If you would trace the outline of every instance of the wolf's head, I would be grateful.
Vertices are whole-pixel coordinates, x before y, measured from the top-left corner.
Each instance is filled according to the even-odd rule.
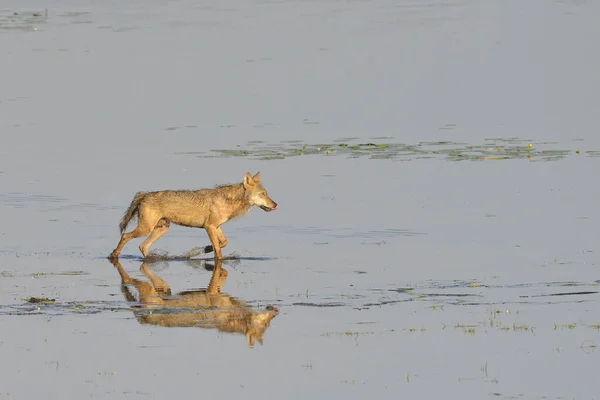
[[[257,206],[261,208],[265,211],[271,211],[277,209],[278,205],[269,197],[266,190],[259,180],[260,172],[258,172],[253,177],[248,171],[244,177],[243,182],[243,186],[246,192],[246,195],[250,202],[253,206]]]

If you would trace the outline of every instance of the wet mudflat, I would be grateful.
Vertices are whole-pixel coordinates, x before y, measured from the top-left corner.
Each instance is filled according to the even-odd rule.
[[[2,60],[0,175],[0,398],[166,398],[188,396],[264,398],[367,398],[371,397],[585,399],[597,397],[596,371],[600,365],[600,278],[597,255],[599,140],[597,23],[600,7],[591,2],[336,2],[163,3],[159,2],[100,3],[8,1],[0,10],[0,52]],[[136,191],[206,187],[240,181],[246,171],[257,172],[279,209],[268,214],[258,209],[222,227],[228,241],[222,266],[193,250],[209,244],[205,231],[173,226],[153,247],[159,258],[142,262],[135,239],[126,246],[118,264],[105,259],[119,241],[117,224]]]

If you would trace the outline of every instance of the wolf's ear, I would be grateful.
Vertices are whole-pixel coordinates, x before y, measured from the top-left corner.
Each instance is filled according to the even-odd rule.
[[[243,183],[244,187],[245,188],[247,189],[255,185],[255,182],[249,172],[247,172],[244,177]]]
[[[252,178],[254,182],[259,182],[260,174],[260,172],[258,172],[252,177],[254,178]]]

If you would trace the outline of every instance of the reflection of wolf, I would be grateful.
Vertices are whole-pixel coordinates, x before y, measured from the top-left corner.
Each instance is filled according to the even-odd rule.
[[[166,233],[171,223],[189,227],[205,228],[212,245],[205,248],[205,252],[214,251],[215,260],[222,258],[221,249],[228,244],[220,226],[229,220],[244,215],[254,206],[258,206],[267,212],[277,209],[278,205],[268,196],[267,192],[259,180],[260,172],[253,177],[247,172],[241,184],[223,185],[213,189],[204,189],[193,191],[177,191],[169,190],[153,192],[140,192],[136,194],[120,223],[121,239],[109,258],[117,258],[125,244],[131,239],[149,235],[139,248],[143,256],[147,256],[150,245]],[[136,214],[138,218],[138,225],[133,231],[124,233],[129,222]]]
[[[133,285],[139,293],[139,301],[142,305],[132,309],[136,317],[141,324],[148,324],[166,327],[190,327],[215,328],[223,332],[245,334],[248,346],[254,346],[255,340],[263,345],[263,334],[270,325],[270,321],[278,314],[279,309],[268,305],[264,311],[257,311],[242,301],[221,293],[221,289],[225,282],[228,274],[226,270],[222,269],[222,261],[217,259],[209,285],[207,289],[181,292],[175,296],[171,296],[171,290],[167,283],[154,273],[146,262],[141,264],[140,271],[149,279],[151,283],[132,278],[126,273],[117,259],[110,260],[120,273],[122,284],[122,291],[126,299],[131,302],[136,302],[135,298],[126,285]]]

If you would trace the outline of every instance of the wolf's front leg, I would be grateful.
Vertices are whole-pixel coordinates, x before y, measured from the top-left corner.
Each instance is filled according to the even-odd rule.
[[[224,235],[221,228],[219,226],[217,229],[217,237],[219,242],[219,246],[221,249],[227,246],[227,240]],[[214,250],[212,245],[208,245],[204,247],[204,254],[212,252]]]
[[[219,228],[214,226],[206,226],[205,229],[206,230],[212,245],[215,255],[214,253],[214,258],[217,259],[222,259],[222,255],[221,248],[219,241]]]
[[[227,241],[220,227],[218,227],[217,230],[219,245],[221,249],[227,246]]]

